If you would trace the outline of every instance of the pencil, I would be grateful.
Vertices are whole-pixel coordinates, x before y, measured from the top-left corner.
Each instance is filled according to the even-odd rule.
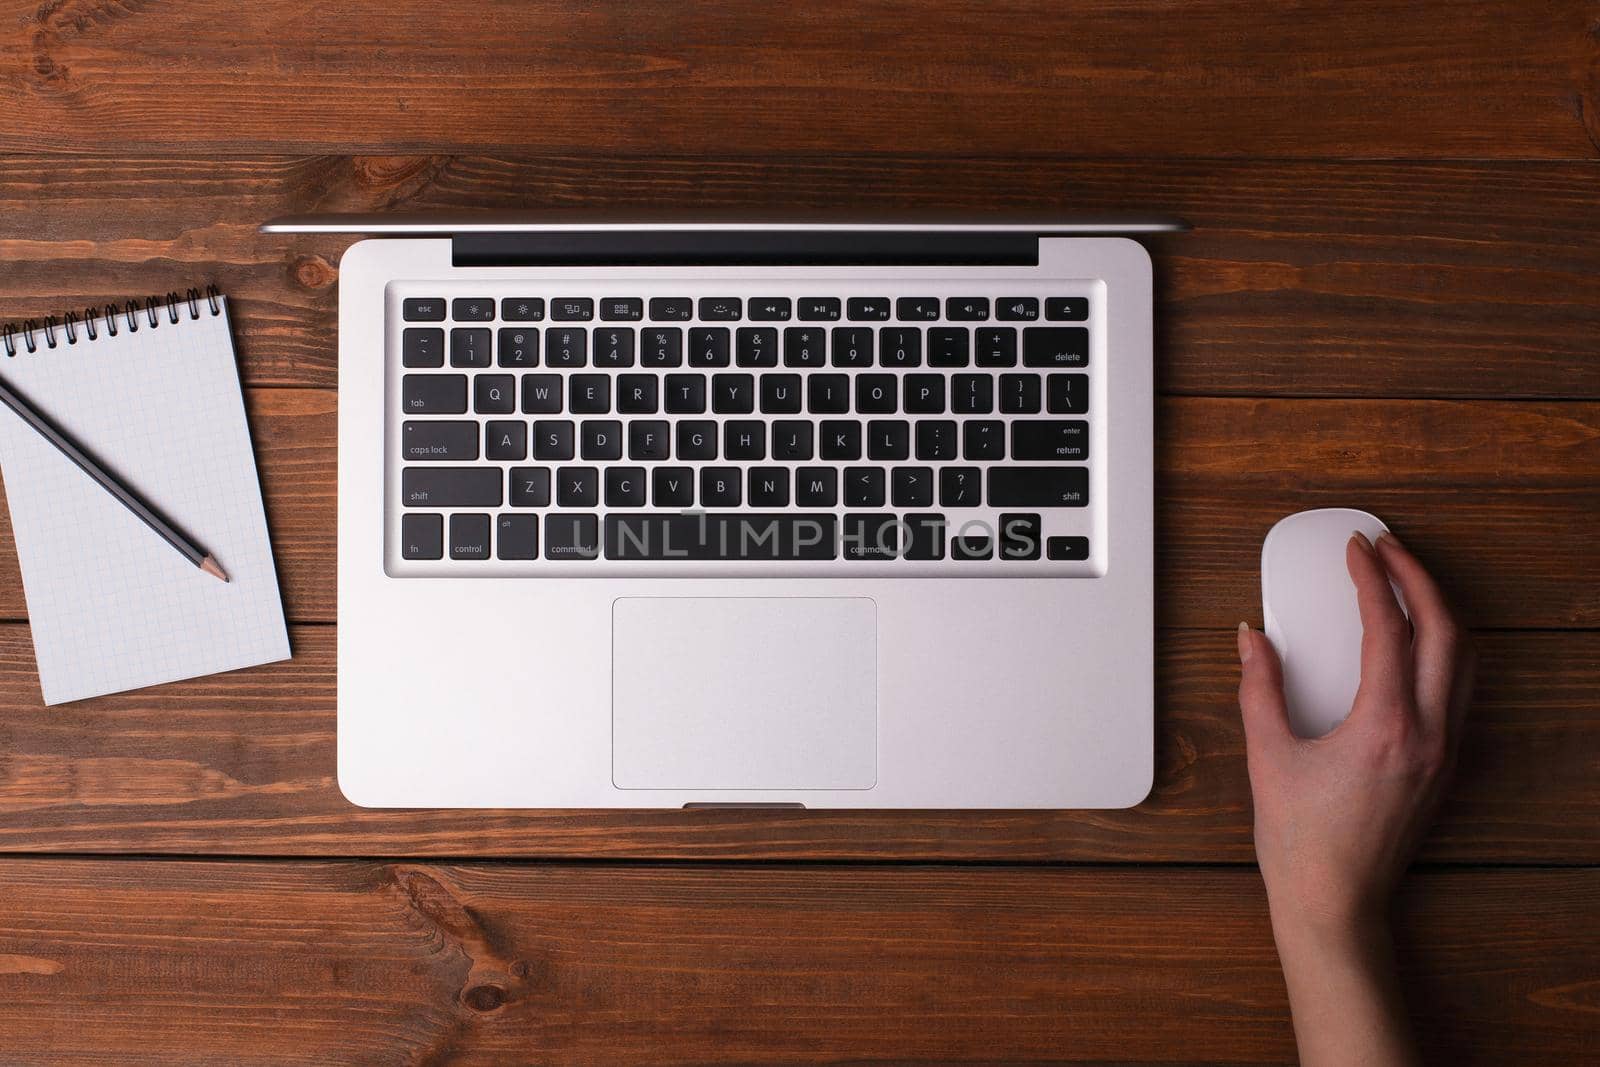
[[[229,581],[227,574],[213,556],[184,535],[147,503],[114,476],[7,384],[0,379],[0,400],[23,420],[199,569],[225,582]]]

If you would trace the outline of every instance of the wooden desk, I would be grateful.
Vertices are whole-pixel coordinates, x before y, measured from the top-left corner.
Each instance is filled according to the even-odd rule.
[[[1294,1049],[1251,846],[1231,627],[1258,616],[1256,550],[1275,517],[1310,505],[1361,504],[1386,517],[1442,576],[1479,634],[1483,677],[1457,783],[1398,906],[1406,985],[1434,1062],[1556,1064],[1600,1058],[1600,537],[1600,7],[1591,0],[1009,3],[532,3],[146,4],[55,0],[10,6],[0,25],[0,320],[213,281],[229,291],[295,648],[293,662],[76,705],[42,709],[8,526],[0,536],[0,1061],[25,1062],[916,1062],[1286,1063]],[[342,240],[258,236],[258,221],[289,211],[545,207],[1170,210],[1195,221],[1195,233],[1152,241],[1159,281],[1159,782],[1145,805],[1116,813],[378,812],[344,803],[334,779],[335,283]]]

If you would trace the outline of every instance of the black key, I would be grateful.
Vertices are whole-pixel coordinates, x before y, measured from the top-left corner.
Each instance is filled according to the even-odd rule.
[[[931,328],[928,332],[928,365],[932,367],[967,367],[970,361],[970,333],[966,328],[958,327]]]
[[[408,414],[464,414],[467,409],[467,378],[462,375],[435,375],[409,374],[402,377],[402,410]]]
[[[946,300],[946,318],[955,321],[981,321],[989,318],[989,298],[973,297],[951,297]]]
[[[499,467],[477,466],[473,467],[407,467],[402,469],[402,502],[405,507],[448,508],[467,507],[499,507],[502,501],[503,473]]]
[[[1000,536],[999,559],[1016,561],[1040,559],[1042,543],[1040,515],[1033,513],[1002,513],[1000,517],[999,531]]]
[[[1082,467],[1038,467],[997,466],[989,468],[988,498],[991,506],[1040,508],[1051,507],[1083,507],[1089,504],[1088,468]]]
[[[902,297],[896,300],[896,317],[902,321],[937,320],[940,316],[940,300],[935,297]]]
[[[478,424],[474,422],[406,421],[403,426],[402,453],[406,461],[474,461],[479,457]]]
[[[1012,457],[1017,460],[1085,461],[1088,457],[1088,424],[1081,420],[1057,421],[1028,420],[1012,422]]]
[[[794,461],[810,461],[814,456],[814,425],[809,421],[782,421],[774,422],[772,428],[772,456],[773,460]]]
[[[556,321],[584,321],[594,318],[594,302],[592,298],[580,297],[565,297],[561,298],[552,298],[550,302],[550,318]]]
[[[550,473],[547,468],[533,467],[515,467],[510,470],[510,484],[509,505],[515,507],[547,507],[550,502]]]
[[[643,301],[639,298],[629,298],[609,297],[602,299],[600,306],[600,319],[608,321],[639,321],[643,316]]]
[[[503,514],[495,521],[496,533],[496,558],[503,560],[531,560],[537,558],[539,543],[539,524],[537,515],[525,514]]]
[[[905,515],[906,543],[904,558],[911,560],[941,560],[945,557],[946,523],[943,515],[930,513],[917,513]]]
[[[520,421],[490,421],[485,426],[485,458],[494,461],[518,461],[526,459],[528,423]]]
[[[686,467],[659,467],[653,473],[652,502],[656,507],[669,508],[690,508],[694,501],[694,480],[693,471]]]
[[[1041,389],[1040,376],[1036,374],[1006,374],[1001,376],[1000,387],[1000,409],[1002,413],[1013,414],[1034,414],[1040,411],[1040,397]]]
[[[682,348],[683,336],[682,329],[677,327],[661,327],[642,330],[640,357],[640,365],[646,367],[677,367],[683,364]]]
[[[709,421],[685,421],[677,423],[677,455],[680,460],[713,460],[717,458],[717,423]]]
[[[501,301],[501,318],[506,321],[516,321],[520,322],[541,321],[545,316],[545,302],[543,298],[531,297],[521,297],[517,298],[506,298]]]
[[[474,411],[483,414],[508,414],[516,411],[515,394],[515,378],[511,375],[490,374],[474,376]]]
[[[1035,297],[1007,297],[997,299],[995,307],[996,317],[1002,320],[1036,321],[1039,316],[1039,300]]]
[[[820,458],[827,460],[855,460],[860,458],[862,428],[860,422],[839,420],[825,420],[820,425]]]
[[[599,525],[598,516],[591,514],[570,514],[552,513],[545,518],[544,555],[547,560],[566,560],[570,559],[591,560],[599,558]]]
[[[1082,414],[1088,411],[1088,391],[1089,383],[1087,374],[1050,374],[1046,376],[1046,410],[1054,414]]]
[[[1028,327],[1023,330],[1023,362],[1026,367],[1082,367],[1087,365],[1089,353],[1089,330],[1085,327]]]
[[[760,410],[766,414],[798,414],[802,409],[801,379],[799,375],[779,374],[761,375],[760,392]]]
[[[890,305],[888,297],[862,298],[849,298],[847,305],[848,318],[852,321],[880,321],[889,319]]]
[[[993,557],[993,543],[990,537],[981,535],[970,534],[956,536],[951,543],[951,559],[956,560],[987,560]]]
[[[537,365],[539,350],[539,332],[533,328],[510,327],[500,329],[499,336],[498,364],[503,367],[529,367]]]
[[[891,414],[897,411],[898,376],[886,374],[863,374],[856,377],[856,401],[857,411],[866,414]]]
[[[534,458],[541,460],[569,460],[574,457],[575,441],[574,423],[566,420],[540,420],[533,423],[534,447]]]
[[[788,321],[792,316],[792,300],[786,297],[756,297],[750,299],[747,310],[748,318],[752,321]]]
[[[909,414],[942,414],[946,411],[945,396],[946,381],[942,374],[908,374],[903,377],[904,391],[904,411]]]
[[[611,406],[610,390],[612,378],[608,375],[585,375],[572,375],[569,381],[568,409],[573,414],[602,414],[609,413]]]
[[[796,504],[801,507],[826,508],[836,507],[838,500],[838,470],[830,467],[798,468],[795,473],[795,488]]]
[[[563,467],[556,470],[557,504],[563,507],[597,507],[599,492],[599,478],[597,469],[592,467]]]
[[[484,560],[490,558],[490,517],[486,514],[455,514],[449,517],[449,555],[452,560]]]
[[[631,421],[628,426],[629,444],[629,458],[633,460],[648,461],[659,461],[669,458],[669,446],[670,430],[667,421]]]
[[[924,420],[916,423],[916,458],[920,460],[947,460],[956,458],[956,422],[944,420]]]
[[[952,376],[950,404],[952,413],[963,414],[990,414],[994,407],[994,378],[986,374],[960,374]]]
[[[712,377],[712,409],[715,414],[748,414],[754,411],[755,398],[754,393],[754,377],[747,374],[719,374]]]
[[[972,420],[963,423],[963,459],[970,461],[990,461],[1003,459],[1005,451],[1005,436],[1004,423],[998,421]]]
[[[891,505],[898,508],[913,507],[931,507],[933,502],[932,470],[925,467],[902,467],[893,468],[891,474]]]
[[[526,414],[557,414],[562,411],[563,379],[561,375],[547,374],[527,374],[522,376],[522,412]]]
[[[748,506],[753,507],[788,507],[790,500],[789,472],[785,467],[751,467],[748,473]]]
[[[846,375],[830,374],[816,374],[808,376],[807,410],[813,414],[841,414],[849,411],[849,380]]]
[[[867,328],[836,327],[833,331],[832,341],[833,345],[832,364],[837,367],[861,367],[870,366],[873,360],[874,342],[872,330]]]
[[[867,455],[869,459],[889,461],[906,459],[909,455],[910,439],[910,428],[907,422],[899,420],[874,420],[868,424],[866,436],[867,442]]]
[[[495,317],[495,301],[489,298],[457,298],[452,301],[452,318],[456,321],[492,321]]]
[[[593,362],[595,367],[616,368],[633,367],[635,359],[634,353],[635,337],[634,329],[629,328],[597,328],[594,332],[594,345]]]
[[[444,331],[439,328],[408,328],[403,331],[402,340],[402,363],[405,368],[436,368],[444,365]]]
[[[492,360],[492,332],[486,328],[453,328],[450,332],[450,362],[453,367],[472,368],[490,367]]]
[[[740,472],[738,468],[726,467],[706,467],[701,470],[701,502],[704,507],[738,507],[741,502]]]
[[[885,473],[882,468],[868,467],[851,467],[844,470],[844,502],[847,507],[883,507],[886,500],[886,482]]]
[[[836,516],[831,514],[742,512],[733,514],[712,513],[688,515],[632,514],[606,516],[606,558],[621,560],[742,560],[762,562],[796,560],[830,560],[836,557]]]
[[[660,383],[658,377],[652,374],[625,374],[618,376],[616,406],[618,412],[626,414],[655,414],[659,406],[658,392]]]
[[[1046,554],[1050,560],[1087,560],[1089,556],[1089,541],[1087,537],[1075,536],[1051,536],[1046,540]]]
[[[787,327],[784,331],[784,364],[789,367],[822,367],[826,361],[826,333],[821,327]]]
[[[402,518],[401,531],[402,558],[409,560],[441,560],[443,553],[443,527],[442,516],[435,514],[404,514]]]
[[[885,327],[880,329],[879,340],[880,347],[879,360],[881,366],[896,368],[920,366],[922,361],[921,349],[922,337],[920,329],[912,327]]]
[[[584,328],[560,327],[548,327],[545,333],[546,365],[553,368],[575,368],[587,366],[587,332]]]
[[[900,524],[894,514],[845,514],[841,536],[842,558],[849,560],[891,560],[899,556]]]
[[[728,321],[737,320],[742,317],[742,302],[740,298],[728,297],[705,297],[698,301],[699,318],[703,321]]]
[[[443,321],[446,316],[446,306],[443,298],[408,298],[403,300],[402,309],[402,316],[405,321]]]
[[[729,341],[729,329],[722,327],[693,328],[689,332],[689,342],[688,365],[694,367],[725,367],[730,364]]]
[[[841,304],[838,298],[811,297],[800,299],[798,318],[804,321],[837,321],[841,315]]]
[[[704,413],[706,409],[706,376],[698,374],[670,374],[665,377],[666,394],[664,400],[664,410],[671,414],[697,414]]]
[[[1087,320],[1089,312],[1089,298],[1079,297],[1056,297],[1046,299],[1045,306],[1046,319],[1060,321],[1080,321]]]
[[[945,467],[940,470],[940,506],[945,508],[958,507],[977,507],[981,502],[981,472],[979,468],[963,467]]]
[[[605,472],[605,502],[607,507],[644,507],[646,502],[646,474],[644,468],[634,467],[608,467]]]
[[[658,298],[650,298],[648,305],[650,319],[657,321],[687,321],[693,317],[693,305],[689,298]]]
[[[620,459],[622,455],[622,428],[619,422],[607,420],[586,420],[580,426],[580,455],[582,459],[599,461]]]
[[[750,420],[731,420],[724,423],[724,457],[729,460],[761,460],[766,458],[765,422]]]
[[[742,327],[737,330],[736,341],[736,361],[739,366],[752,367],[777,367],[778,361],[777,329],[769,327]]]
[[[1017,332],[1015,327],[980,329],[975,332],[976,352],[975,362],[978,367],[1011,367],[1017,365]]]

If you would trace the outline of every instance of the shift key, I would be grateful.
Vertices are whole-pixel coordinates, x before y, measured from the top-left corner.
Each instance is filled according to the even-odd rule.
[[[995,466],[988,471],[988,505],[996,507],[1052,508],[1057,507],[1083,507],[1089,504],[1088,468],[1053,466],[1047,467]]]
[[[498,507],[502,503],[504,474],[499,466],[474,467],[405,467],[402,472],[402,503],[407,507],[452,508],[463,507]]]

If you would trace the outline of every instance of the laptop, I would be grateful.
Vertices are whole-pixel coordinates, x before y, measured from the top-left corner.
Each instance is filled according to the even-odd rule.
[[[1170,219],[851,222],[392,216],[296,216],[267,224],[270,233],[367,233],[343,255],[339,282],[338,783],[351,802],[370,807],[513,808],[1119,808],[1140,802],[1153,775],[1152,267],[1136,235],[1184,228]]]

